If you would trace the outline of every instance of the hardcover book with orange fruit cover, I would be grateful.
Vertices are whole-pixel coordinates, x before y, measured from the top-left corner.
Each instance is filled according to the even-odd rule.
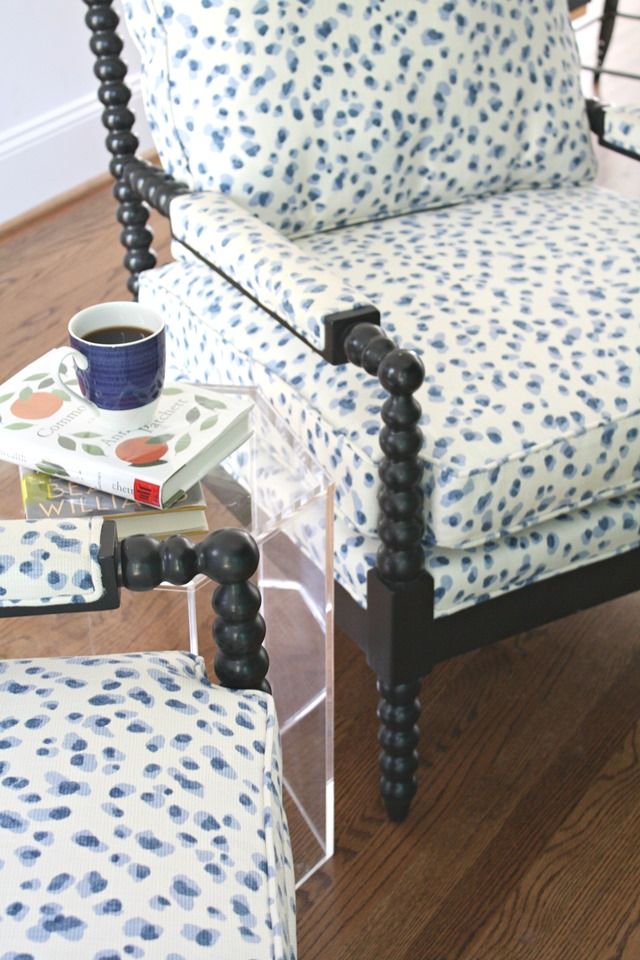
[[[59,365],[59,352],[54,350],[34,361],[0,386],[0,459],[161,509],[170,506],[214,466],[246,440],[250,434],[250,412],[254,402],[205,386],[196,386],[182,382],[166,384],[152,419],[144,425],[119,429],[109,426],[58,385],[53,372]]]

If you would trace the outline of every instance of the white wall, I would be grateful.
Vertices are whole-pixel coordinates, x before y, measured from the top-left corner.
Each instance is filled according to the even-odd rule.
[[[100,121],[101,106],[96,95],[98,82],[93,73],[93,56],[89,48],[90,33],[83,20],[88,7],[80,0],[0,0],[1,23],[0,38],[0,224],[106,171],[110,155],[104,145],[106,133]],[[125,47],[124,59],[129,65],[128,83],[135,92],[130,105],[137,116],[135,131],[141,141],[141,150],[150,149],[151,140],[143,115],[140,95],[139,62],[136,51],[122,30]]]

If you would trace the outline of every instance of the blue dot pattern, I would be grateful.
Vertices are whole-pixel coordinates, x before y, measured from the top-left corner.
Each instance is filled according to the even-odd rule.
[[[441,211],[354,227],[298,242],[335,270],[339,267],[381,307],[383,325],[399,342],[412,346],[424,357],[427,380],[418,396],[423,408],[427,542],[449,548],[477,545],[636,488],[640,480],[640,367],[639,304],[640,205],[592,187],[515,193]],[[319,360],[279,324],[206,267],[185,261],[145,275],[141,283],[144,302],[164,312],[172,331],[170,346],[173,368],[212,382],[257,383],[335,480],[338,510],[364,535],[375,535],[379,413],[384,395],[372,377],[351,367],[331,367]],[[527,264],[536,266],[528,278]]]
[[[640,157],[640,105],[606,106],[604,130],[603,138],[606,143],[639,157]]]
[[[297,340],[228,286],[224,287],[207,267],[185,262],[153,271],[142,278],[141,300],[165,314],[175,373],[184,372],[192,381],[256,384],[319,456],[333,444],[329,466],[336,478],[348,469],[345,462],[352,453],[346,432],[331,428],[333,397],[321,406],[322,395],[311,394],[317,383],[329,382],[333,393],[346,398],[354,410],[362,388],[368,389],[369,380],[358,378],[350,368],[330,368],[309,359],[309,354]],[[640,494],[631,492],[619,497],[606,498],[508,535],[488,538],[483,544],[467,549],[439,547],[425,538],[428,568],[435,581],[435,611],[437,617],[560,572],[637,546],[640,539]],[[335,515],[335,576],[359,603],[366,606],[366,574],[375,561],[378,542],[374,534],[362,533],[339,508]],[[291,502],[295,491],[286,492],[286,474],[260,478],[260,490],[275,513]],[[359,496],[361,509],[366,495],[378,482],[374,465],[365,463],[360,474],[356,458],[348,473],[359,478],[353,497]],[[305,528],[295,533],[302,548],[323,568],[323,532]],[[246,480],[247,460],[235,455],[225,463],[242,480]],[[366,429],[378,430],[377,415],[367,419]],[[286,450],[276,449],[273,456],[286,458]]]
[[[282,802],[279,735],[272,698],[260,693],[230,691],[210,684],[201,658],[175,653],[0,662],[0,695],[3,705],[0,723],[0,943],[11,951],[0,956],[43,960],[123,960],[127,957],[180,960],[212,955],[239,960],[295,960],[295,902],[290,844]],[[195,708],[188,712],[177,709],[167,687],[176,688],[181,702]],[[223,721],[230,734],[222,741],[215,728],[214,720]],[[232,778],[217,763],[222,747]],[[235,721],[238,714],[251,720],[251,730]],[[134,721],[145,732],[129,733]]]
[[[371,306],[366,297],[352,289],[340,272],[323,267],[315,256],[310,256],[280,233],[249,214],[231,199],[223,195],[208,192],[189,194],[177,197],[171,202],[170,213],[172,235],[202,256],[259,301],[262,306],[276,314],[321,351],[325,344],[324,321],[335,314],[358,307]]]
[[[466,198],[523,187],[576,183],[593,176],[594,164],[579,81],[577,52],[564,0],[488,2],[477,0],[361,0],[303,0],[297,4],[274,0],[240,3],[223,0],[182,0],[178,2],[130,1],[124,4],[128,24],[142,54],[146,112],[164,168],[194,189],[227,194],[271,226],[291,236],[458,202]]]
[[[102,521],[100,517],[66,519],[0,520],[0,537],[2,553],[0,557],[0,606],[54,606],[62,604],[83,604],[97,601],[103,594],[102,578],[98,559]]]

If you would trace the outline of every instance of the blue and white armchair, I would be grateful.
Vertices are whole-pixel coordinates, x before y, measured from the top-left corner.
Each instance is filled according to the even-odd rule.
[[[111,0],[86,0],[102,103],[132,291],[167,318],[170,366],[194,380],[256,384],[289,421],[336,482],[335,553],[338,621],[360,642],[379,680],[381,791],[391,817],[404,818],[416,787],[418,695],[421,678],[444,658],[640,588],[640,204],[594,186],[595,163],[566,0],[479,2],[475,0],[259,0],[246,5],[222,0],[125,0],[126,20],[142,54],[146,109],[163,169],[139,161]],[[622,116],[591,102],[590,118],[602,141],[627,154],[640,154],[637,109]],[[171,218],[174,262],[156,268],[145,204]]]
[[[0,627],[6,617],[59,613],[79,615],[118,607],[120,587],[146,591],[164,581],[183,585],[203,573],[219,582],[214,595],[217,685],[211,684],[201,657],[177,650],[92,656],[38,658],[39,618],[27,626],[33,655],[28,659],[0,660],[0,956],[6,960],[111,960],[127,957],[184,959],[204,955],[245,960],[296,960],[296,943],[292,853],[283,804],[281,758],[277,719],[265,675],[269,661],[261,643],[265,631],[258,589],[248,581],[259,563],[256,542],[240,530],[218,530],[196,545],[177,535],[161,543],[141,534],[117,542],[113,520],[77,518],[70,520],[0,521]]]

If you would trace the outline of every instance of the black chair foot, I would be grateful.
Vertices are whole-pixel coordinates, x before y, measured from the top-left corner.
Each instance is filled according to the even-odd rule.
[[[381,795],[391,821],[405,820],[417,789],[416,772],[418,764],[417,746],[419,735],[417,723],[420,712],[420,704],[417,698],[420,688],[420,681],[416,680],[395,686],[378,681],[378,690],[381,696],[378,708],[378,718],[380,722],[379,741],[381,748],[379,759]]]
[[[408,798],[393,798],[383,797],[384,806],[389,820],[398,823],[404,821],[408,815],[415,789]],[[381,789],[382,792],[382,784]]]

